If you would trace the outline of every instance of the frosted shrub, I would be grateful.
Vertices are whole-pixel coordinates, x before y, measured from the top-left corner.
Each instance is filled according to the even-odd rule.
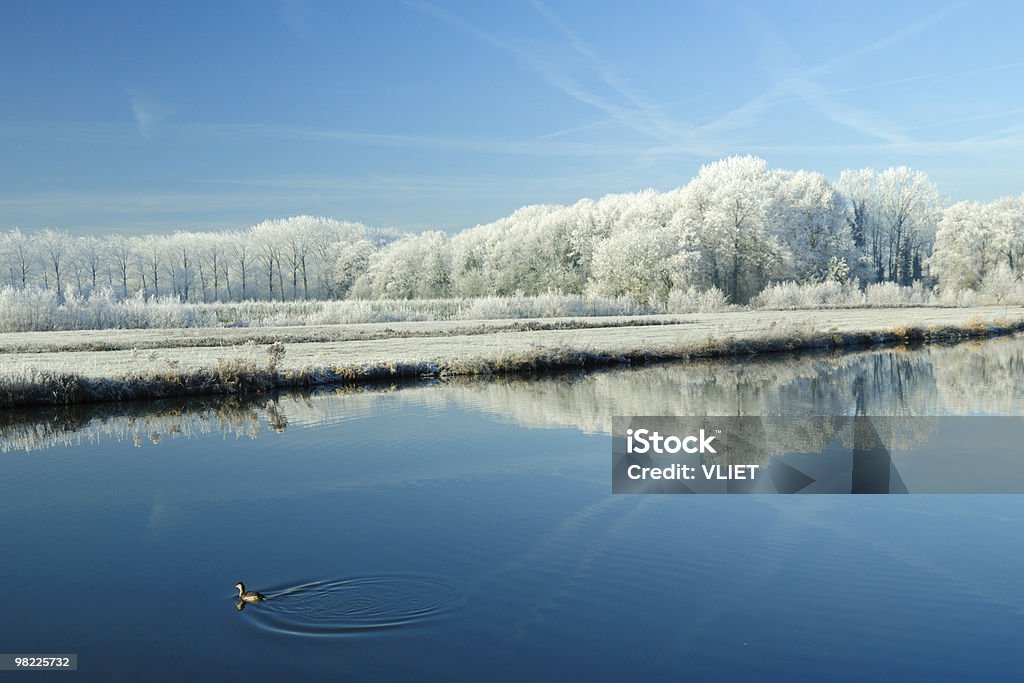
[[[551,292],[533,297],[532,313],[537,317],[561,317],[587,315],[584,304],[580,297],[562,295]]]
[[[962,307],[989,305],[1024,305],[1024,282],[1004,264],[987,272],[979,283],[976,289],[964,288],[954,289],[950,288],[941,290],[938,299],[942,305]]]
[[[844,284],[833,280],[827,280],[822,282],[800,284],[792,282],[784,282],[770,285],[751,301],[752,307],[773,310],[855,307],[877,308],[940,305],[972,305],[979,302],[974,300],[967,302],[948,294],[941,299],[919,282],[904,287],[891,282],[869,284],[862,293],[856,281]]]
[[[895,307],[929,305],[932,301],[931,293],[918,283],[911,287],[902,286],[891,282],[869,284],[864,292],[865,306],[870,307]]]
[[[721,290],[715,287],[702,292],[693,286],[685,290],[675,289],[670,292],[667,304],[667,313],[691,313],[696,312],[705,313],[716,312],[726,310],[729,306],[727,298]]]
[[[782,310],[845,307],[854,307],[864,305],[864,299],[855,282],[844,284],[834,280],[801,284],[793,282],[783,282],[770,285],[751,301],[752,307],[774,310]]]
[[[16,289],[9,287],[0,288],[0,332],[207,327],[255,327],[404,322],[602,316],[627,316],[660,313],[716,312],[730,309],[727,296],[717,288],[701,291],[693,287],[672,289],[664,307],[656,303],[643,304],[624,296],[586,296],[551,293],[497,297],[394,300],[302,301],[247,301],[227,303],[185,303],[172,296],[145,298],[140,292],[120,301],[112,290],[101,287],[86,297],[70,292],[62,302],[53,291],[35,287]],[[861,293],[856,282],[843,284],[833,280],[815,283],[782,282],[770,285],[751,301],[751,307],[775,310],[845,307],[881,307],[935,305],[964,306],[1024,302],[1024,284],[1009,271],[997,269],[988,274],[977,290],[944,291],[940,297],[919,284],[903,288],[893,283],[872,284]]]
[[[882,307],[899,306],[905,304],[905,298],[901,287],[895,283],[887,282],[881,283],[874,283],[867,286],[865,290],[865,300],[870,306],[877,307]]]
[[[979,286],[979,292],[985,303],[998,304],[1024,304],[1024,284],[1018,276],[1004,264],[986,273]]]
[[[131,329],[148,327],[149,316],[147,303],[141,291],[120,302],[122,313],[122,323],[119,327],[127,328]]]
[[[119,302],[108,288],[95,290],[88,298],[70,292],[62,303],[52,291],[38,288],[15,289],[6,287],[0,290],[0,331],[9,332],[131,328],[173,328],[214,326],[218,323],[212,311],[198,304],[184,304],[173,297],[146,300],[139,294]]]
[[[640,305],[627,297],[606,297],[592,296],[582,300],[585,307],[585,315],[598,316],[639,315],[662,312],[658,309],[647,305]]]
[[[955,290],[943,288],[939,291],[936,299],[939,305],[953,307],[968,307],[981,305],[980,297],[976,291],[968,289]]]
[[[216,325],[215,319],[200,306],[183,304],[173,297],[165,297],[155,301],[151,300],[149,304],[151,312],[148,327],[171,328],[196,327],[204,327]]]
[[[21,290],[5,286],[0,291],[0,331],[9,332],[32,331],[45,331],[53,329],[59,307],[56,294],[51,291],[33,287]]]
[[[465,317],[469,319],[502,319],[528,316],[521,314],[524,310],[523,297],[484,297],[471,300],[465,311]]]

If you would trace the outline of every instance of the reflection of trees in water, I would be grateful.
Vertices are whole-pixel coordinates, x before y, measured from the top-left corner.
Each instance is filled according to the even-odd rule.
[[[765,442],[771,449],[771,455],[786,452],[822,452],[841,430],[848,427],[850,420],[844,416],[818,416],[808,419],[786,421],[767,419],[763,421],[765,426]]]
[[[907,451],[927,441],[938,429],[938,418],[893,415],[861,418],[853,416],[769,416],[765,417],[751,416],[735,420],[709,418],[701,426],[708,431],[714,429],[721,430],[722,441],[727,447],[702,457],[705,462],[722,465],[767,465],[772,456],[790,453],[823,453],[837,437],[845,450],[869,449],[879,445],[892,452]],[[680,432],[662,431],[666,434]]]
[[[1019,337],[995,339],[988,342],[973,342],[943,349],[933,355],[936,378],[936,387],[941,403],[957,410],[957,414],[1021,414],[1024,409],[1024,338]]]
[[[1024,376],[1024,337],[947,347],[929,346],[916,349],[892,349],[831,356],[813,356],[670,364],[593,374],[571,381],[515,381],[450,387],[442,399],[473,407],[510,418],[529,426],[572,426],[593,433],[610,433],[613,417],[620,415],[815,415],[826,416],[887,415],[896,416],[957,415],[976,413],[1024,415],[1024,388],[1018,379]],[[808,432],[800,440],[813,445],[828,437]],[[894,426],[896,442],[900,429]]]
[[[760,359],[729,363],[707,361],[662,365],[590,375],[574,381],[510,382],[452,387],[448,393],[458,394],[459,403],[514,418],[517,422],[533,426],[574,426],[589,432],[610,433],[612,418],[618,415],[814,415],[896,414],[917,415],[941,413],[942,407],[936,400],[931,363],[924,352],[890,350],[828,357],[821,356],[786,359]]]
[[[891,416],[875,416],[870,419],[873,438],[877,438],[880,445],[893,452],[910,451],[916,446],[927,442],[938,430],[938,419],[933,417],[924,417],[917,415],[895,415]],[[842,431],[842,443],[845,447],[853,449],[857,440],[860,448],[871,448],[875,445],[864,440],[872,441],[865,429],[855,433],[855,429],[849,428]]]
[[[256,439],[268,430],[283,432],[291,425],[319,424],[368,416],[378,401],[388,400],[395,394],[394,387],[351,387],[313,392],[290,392],[273,395],[233,397],[201,397],[186,399],[85,404],[0,411],[0,452],[25,451],[106,441],[125,442],[141,447],[148,443],[157,444],[164,438],[188,438],[211,434],[219,434],[227,437]]]
[[[186,400],[100,404],[0,411],[0,452],[111,440],[139,445],[166,437],[188,437],[213,433],[253,439],[267,430],[282,431],[293,425],[315,424],[357,418],[394,405],[470,408],[530,427],[574,427],[590,433],[610,433],[614,416],[692,415],[835,416],[872,415],[908,416],[979,413],[1021,415],[1024,407],[1024,336],[948,347],[929,346],[913,350],[888,349],[831,356],[767,357],[713,361],[707,360],[535,378],[453,380],[433,384],[340,389],[249,398],[199,398]],[[806,424],[796,433],[771,435],[782,423],[765,421],[766,438],[775,443],[789,443],[811,451],[821,450],[835,435],[840,424],[827,421]],[[927,421],[894,422],[887,437],[894,448],[917,439]]]
[[[136,447],[148,442],[156,444],[166,437],[191,437],[213,433],[253,438],[259,436],[266,427],[282,429],[286,423],[277,398],[265,397],[254,399],[222,399],[204,398],[188,400],[133,402],[110,404],[79,404],[21,411],[0,411],[0,451],[31,450],[63,445],[67,446],[108,440],[133,443]]]

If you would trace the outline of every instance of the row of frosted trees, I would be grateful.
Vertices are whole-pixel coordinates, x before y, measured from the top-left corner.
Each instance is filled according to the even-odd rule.
[[[367,268],[341,286],[349,295],[362,298],[397,298],[558,293],[627,296],[639,302],[665,302],[672,290],[721,290],[731,302],[745,303],[772,282],[814,283],[825,280],[938,284],[951,290],[974,288],[996,267],[1009,268],[1011,278],[1019,279],[1024,270],[1023,197],[944,208],[937,187],[924,173],[903,167],[875,170],[845,171],[834,184],[819,173],[770,169],[764,160],[753,157],[733,157],[705,166],[688,185],[660,194],[653,191],[585,200],[569,206],[529,206],[497,221],[465,230],[450,239],[436,231],[405,237],[372,255],[359,254]],[[969,233],[973,257],[962,260]],[[961,228],[971,222],[970,233]]]
[[[923,174],[904,167],[844,172],[834,185],[821,174],[772,169],[756,157],[734,157],[704,166],[688,185],[665,193],[650,191],[582,200],[570,206],[529,205],[507,217],[450,236],[440,230],[407,235],[307,215],[262,223],[245,231],[191,232],[135,237],[74,237],[51,229],[27,236],[16,229],[0,237],[0,263],[8,285],[17,288],[36,286],[84,295],[103,287],[116,295],[173,296],[183,301],[282,300],[337,298],[427,298],[556,293],[629,297],[639,302],[665,302],[672,290],[719,290],[733,302],[744,303],[773,281],[818,282],[827,279],[906,284],[923,280],[953,290],[975,288],[995,271],[1012,280],[1024,273],[1024,197],[943,207],[936,186]]]
[[[84,296],[104,288],[123,298],[140,292],[147,297],[172,297],[191,302],[234,301],[254,299],[285,300],[331,298],[339,295],[334,286],[333,261],[340,245],[361,241],[377,246],[397,238],[393,233],[370,229],[360,224],[306,216],[264,222],[243,231],[198,232],[181,231],[166,235],[124,236],[72,236],[63,231],[47,230],[28,235],[16,229],[0,236],[0,264],[3,268],[7,285],[17,288],[36,286],[50,289],[62,297],[69,293]]]
[[[844,172],[835,185],[820,174],[769,169],[765,161],[754,157],[733,157],[705,166],[687,186],[665,193],[647,192],[608,196],[596,201],[587,199],[570,206],[529,206],[490,224],[478,226],[449,238],[439,231],[404,237],[376,252],[354,249],[346,263],[359,264],[339,288],[358,298],[397,298],[560,293],[626,296],[641,302],[666,300],[672,290],[719,288],[732,302],[745,303],[769,283],[783,281],[812,282],[830,279],[909,283],[938,275],[930,266],[937,226],[943,213],[937,189],[924,174],[904,168]]]

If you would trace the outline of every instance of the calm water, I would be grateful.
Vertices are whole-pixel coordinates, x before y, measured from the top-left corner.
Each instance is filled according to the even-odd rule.
[[[209,401],[0,413],[0,653],[78,653],[79,671],[56,680],[285,680],[300,677],[346,680],[519,680],[656,678],[669,680],[1020,679],[1022,667],[1024,507],[1020,496],[611,496],[609,464],[611,418],[621,414],[1024,414],[1024,340],[1002,340],[954,347],[737,363],[700,363],[496,383],[470,382],[223,402]],[[269,596],[268,602],[237,609],[232,586],[239,580]]]

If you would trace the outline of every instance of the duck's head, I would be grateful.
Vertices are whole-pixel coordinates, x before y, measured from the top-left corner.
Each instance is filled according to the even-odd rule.
[[[235,584],[235,588],[241,593],[244,592],[244,583],[240,582],[239,582]]]

